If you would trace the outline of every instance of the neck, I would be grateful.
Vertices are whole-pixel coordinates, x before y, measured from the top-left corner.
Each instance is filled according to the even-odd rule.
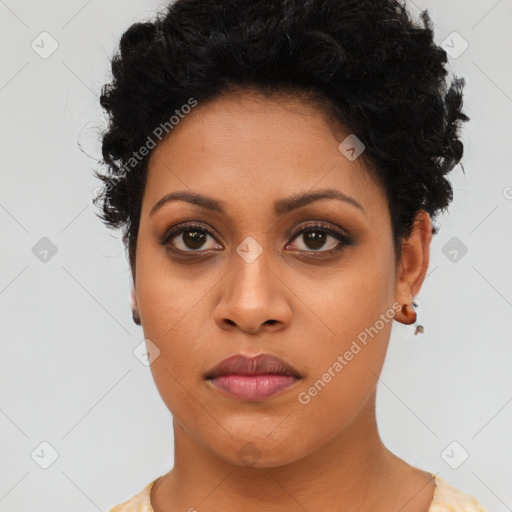
[[[391,453],[384,445],[379,436],[375,415],[375,394],[373,394],[350,425],[335,437],[321,445],[317,450],[294,462],[275,467],[244,467],[224,459],[196,442],[178,422],[174,421],[175,460],[173,469],[165,476],[159,479],[151,493],[151,499],[155,512],[164,512],[170,510],[188,510],[192,507],[214,511],[244,510],[249,512],[261,510],[264,506],[270,506],[274,512],[289,511],[291,507],[302,507],[307,510],[332,509],[332,504],[337,503],[344,511],[381,510],[393,507],[407,512],[413,490],[418,491],[420,484],[427,486],[430,475],[413,468]],[[420,498],[428,505],[432,499],[433,487],[429,487],[413,502],[416,507]]]

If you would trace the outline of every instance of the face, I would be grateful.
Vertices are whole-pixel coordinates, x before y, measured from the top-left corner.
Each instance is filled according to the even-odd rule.
[[[149,163],[136,251],[135,292],[144,334],[160,351],[150,366],[155,383],[176,424],[190,439],[214,452],[218,457],[240,465],[244,451],[256,450],[259,466],[271,467],[299,460],[342,435],[354,422],[375,391],[385,356],[395,308],[396,267],[388,205],[384,191],[363,166],[361,158],[351,160],[337,147],[350,133],[328,121],[321,111],[296,99],[267,99],[248,92],[223,97],[194,108],[154,150]],[[264,400],[235,399],[205,379],[205,373],[225,358],[239,353],[249,356],[265,353],[281,358],[303,375],[292,386]],[[181,200],[160,202],[164,196],[178,192],[192,193],[209,199],[200,205]],[[301,202],[288,201],[296,196],[330,190],[331,197]]]

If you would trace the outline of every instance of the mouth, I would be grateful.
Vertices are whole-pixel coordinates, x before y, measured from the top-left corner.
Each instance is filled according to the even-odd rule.
[[[205,375],[205,379],[218,390],[233,398],[252,401],[260,401],[277,395],[295,386],[298,381],[302,379],[303,375],[290,365],[278,357],[268,354],[261,354],[255,357],[248,357],[242,354],[238,354],[222,361]]]

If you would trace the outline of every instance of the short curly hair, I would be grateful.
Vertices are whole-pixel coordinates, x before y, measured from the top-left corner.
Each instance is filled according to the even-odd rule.
[[[447,87],[446,52],[434,43],[432,24],[427,10],[421,12],[422,27],[411,18],[404,5],[391,0],[178,0],[156,13],[154,20],[132,24],[121,37],[119,47],[111,58],[112,81],[102,87],[100,102],[108,115],[108,129],[103,133],[101,165],[106,165],[107,173],[94,172],[104,185],[93,201],[100,209],[99,218],[111,228],[124,227],[123,240],[134,276],[137,237],[148,164],[151,153],[149,142],[161,126],[169,126],[169,118],[193,101],[201,104],[236,90],[254,90],[268,97],[283,94],[295,95],[322,109],[366,145],[362,156],[367,168],[384,187],[389,206],[395,249],[401,253],[403,240],[410,235],[416,215],[421,210],[427,211],[432,219],[452,201],[453,190],[445,175],[463,158],[463,144],[459,138],[460,122],[470,120],[461,110],[464,79],[455,77]]]

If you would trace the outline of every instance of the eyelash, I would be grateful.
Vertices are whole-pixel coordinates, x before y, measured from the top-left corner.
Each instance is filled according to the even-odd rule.
[[[291,241],[295,240],[299,236],[306,232],[320,231],[334,237],[339,243],[335,248],[327,250],[300,250],[300,252],[311,253],[316,253],[324,255],[334,255],[340,252],[346,247],[355,245],[354,240],[348,235],[338,231],[320,222],[304,226],[292,235]],[[181,254],[192,253],[199,253],[202,251],[196,250],[185,251],[172,247],[171,241],[177,236],[189,230],[192,231],[194,230],[206,233],[213,238],[216,236],[208,229],[199,224],[193,223],[185,223],[168,231],[163,237],[161,241],[161,245],[170,247],[171,251]]]

